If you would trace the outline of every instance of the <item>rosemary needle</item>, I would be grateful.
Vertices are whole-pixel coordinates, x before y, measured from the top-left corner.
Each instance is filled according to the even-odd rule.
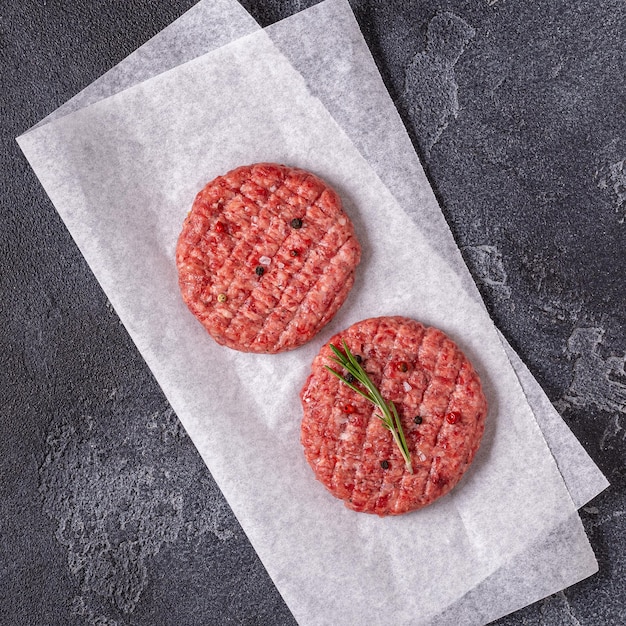
[[[386,402],[381,394],[349,349],[344,339],[343,344],[344,354],[333,344],[329,345],[335,356],[329,358],[348,372],[348,376],[344,377],[329,366],[325,366],[327,370],[337,377],[352,389],[373,404],[381,411],[382,415],[375,414],[390,432],[402,455],[409,473],[413,473],[411,459],[399,416],[393,401]],[[356,386],[356,382],[361,384],[364,390]]]

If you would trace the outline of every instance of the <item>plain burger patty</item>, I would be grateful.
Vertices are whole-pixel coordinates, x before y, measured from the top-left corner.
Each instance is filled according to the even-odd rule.
[[[248,352],[275,353],[296,348],[311,339],[335,314],[346,298],[354,282],[354,273],[362,252],[352,224],[334,190],[318,177],[303,170],[270,163],[262,163],[238,168],[209,182],[198,194],[183,225],[176,251],[180,287],[184,302],[217,342],[234,349]]]

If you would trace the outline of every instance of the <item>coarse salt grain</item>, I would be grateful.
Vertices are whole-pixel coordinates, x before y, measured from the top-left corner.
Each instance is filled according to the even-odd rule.
[[[270,265],[271,261],[271,260],[269,257],[265,256],[261,256],[259,259],[259,263],[262,265]]]
[[[412,390],[412,386],[406,381],[404,381],[403,384],[403,388],[405,392],[408,392]]]

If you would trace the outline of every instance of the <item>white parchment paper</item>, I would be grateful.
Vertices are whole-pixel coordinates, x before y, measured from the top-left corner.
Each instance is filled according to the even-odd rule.
[[[198,447],[292,610],[306,624],[325,605],[319,623],[335,623],[344,617],[358,619],[347,606],[330,606],[323,594],[338,575],[355,583],[355,566],[376,590],[359,580],[351,603],[363,599],[366,614],[388,602],[393,592],[405,601],[406,583],[417,583],[426,597],[398,605],[397,623],[415,623],[416,615],[432,616],[542,535],[577,516],[491,324],[479,303],[471,302],[461,282],[412,222],[299,78],[264,37],[256,35],[28,135],[20,142],[86,257]],[[438,325],[455,337],[487,375],[490,398],[495,407],[483,452],[461,490],[426,513],[391,522],[404,541],[400,551],[385,543],[389,520],[372,520],[344,510],[311,482],[297,445],[299,413],[296,395],[319,343],[278,358],[233,354],[212,344],[180,305],[173,270],[173,243],[195,191],[209,178],[236,164],[263,159],[281,160],[313,169],[333,183],[347,200],[366,250],[360,281],[332,331],[368,315],[402,312]],[[449,574],[449,559],[464,555],[455,571],[464,580],[444,590],[424,588],[423,577],[437,572],[428,553],[428,567],[413,564],[425,556],[415,538],[427,536],[429,549],[433,541],[428,524],[436,526],[441,573]],[[514,519],[498,506],[521,496],[525,510],[514,522],[531,525],[502,534],[502,525]],[[394,574],[404,569],[409,559],[412,575],[397,581],[393,574],[381,591],[380,570]],[[486,511],[498,511],[488,528],[474,528]],[[345,556],[340,572],[325,574],[329,557],[334,565]],[[504,457],[514,451],[516,457],[502,469]],[[545,503],[537,495],[544,488],[549,494]],[[589,550],[580,559],[588,570]],[[321,586],[311,589],[310,576]],[[301,597],[305,587],[313,597]]]

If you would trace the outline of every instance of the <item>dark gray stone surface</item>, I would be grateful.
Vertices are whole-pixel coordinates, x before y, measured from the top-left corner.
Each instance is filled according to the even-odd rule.
[[[120,624],[293,624],[293,620],[214,483],[16,145],[16,137],[123,58],[191,6],[193,1],[42,0],[25,3],[0,0],[0,86],[2,149],[0,153],[0,529],[0,624]],[[626,371],[626,276],[626,169],[625,62],[626,6],[622,0],[523,3],[510,0],[457,0],[383,1],[351,0],[353,8],[379,68],[408,128],[455,236],[497,325],[519,352],[577,436],[610,480],[613,486],[580,512],[600,564],[599,574],[563,592],[498,621],[499,625],[609,625],[626,623]],[[246,1],[242,3],[264,26],[315,2]]]

